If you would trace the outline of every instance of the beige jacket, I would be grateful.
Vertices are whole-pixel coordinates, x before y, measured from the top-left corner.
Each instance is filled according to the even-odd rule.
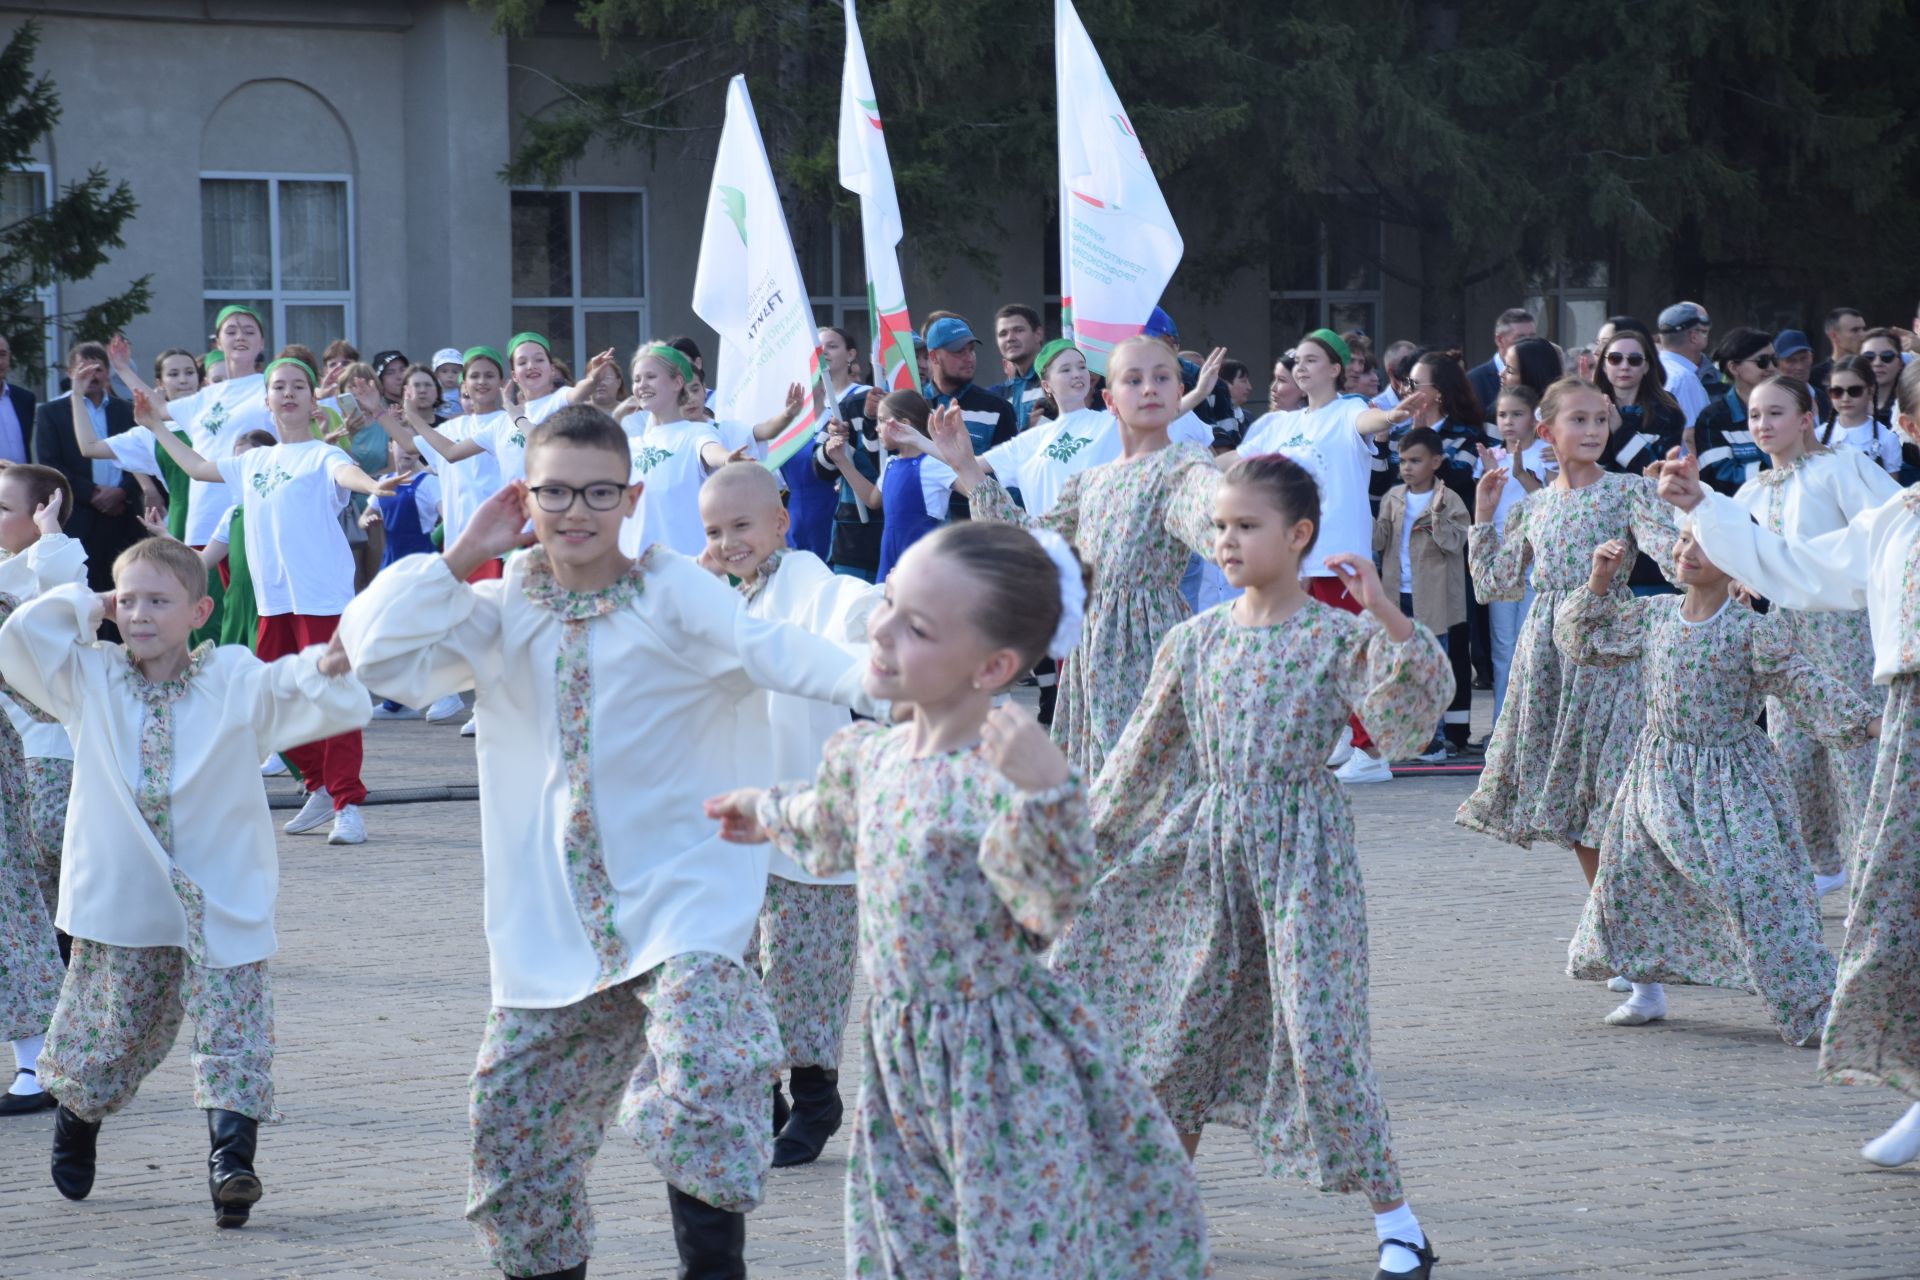
[[[1382,498],[1374,529],[1373,547],[1381,559],[1380,577],[1389,599],[1398,602],[1399,593],[1411,591],[1416,619],[1441,636],[1451,626],[1465,623],[1468,617],[1465,566],[1465,551],[1470,523],[1468,511],[1459,496],[1436,479],[1433,498],[1414,525],[1409,544],[1409,559],[1413,573],[1412,585],[1402,583],[1399,551],[1402,527],[1405,522],[1407,487],[1398,484]]]

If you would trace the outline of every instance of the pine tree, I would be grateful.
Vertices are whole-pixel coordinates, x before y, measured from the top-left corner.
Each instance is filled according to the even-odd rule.
[[[11,344],[15,362],[29,376],[38,374],[49,323],[74,339],[105,339],[149,308],[149,276],[142,276],[120,293],[78,312],[42,317],[36,305],[38,292],[51,284],[88,279],[108,260],[110,250],[124,247],[120,231],[139,206],[125,181],[110,184],[106,171],[95,165],[82,180],[65,185],[46,208],[0,226],[0,330]],[[15,169],[31,160],[36,143],[49,132],[61,115],[58,94],[47,76],[33,76],[32,65],[39,41],[39,26],[30,20],[17,28],[0,54],[0,171]]]

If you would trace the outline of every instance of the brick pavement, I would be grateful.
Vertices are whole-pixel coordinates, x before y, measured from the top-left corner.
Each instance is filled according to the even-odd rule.
[[[1446,777],[1360,789],[1355,806],[1373,930],[1373,1043],[1413,1204],[1440,1247],[1443,1277],[1920,1277],[1911,1226],[1920,1219],[1920,1167],[1880,1172],[1858,1160],[1857,1145],[1900,1113],[1894,1094],[1816,1085],[1813,1052],[1782,1046],[1751,995],[1676,988],[1667,1026],[1611,1030],[1599,1020],[1618,997],[1560,976],[1581,893],[1570,854],[1515,851],[1452,827],[1449,816],[1472,780]],[[488,1274],[460,1216],[465,1182],[465,1080],[487,1002],[475,804],[442,803],[368,809],[369,844],[337,851],[316,837],[282,838],[281,952],[272,963],[278,1006],[278,1083],[286,1124],[263,1131],[260,1167],[269,1193],[244,1231],[216,1232],[204,1192],[205,1125],[192,1109],[184,1046],[178,1048],[130,1107],[103,1129],[100,1178],[88,1202],[61,1201],[44,1172],[50,1116],[0,1122],[0,1275],[16,1280],[50,1277],[476,1277]],[[1306,1280],[1372,1275],[1371,1235],[1365,1203],[1263,1179],[1242,1135],[1222,1129],[1207,1136],[1199,1160],[1220,1277]],[[815,1167],[772,1174],[767,1204],[749,1220],[754,1274],[816,1280],[839,1276],[843,1137]],[[661,1182],[628,1141],[614,1135],[591,1180],[601,1218],[596,1277],[670,1276],[672,1253]],[[376,787],[472,782],[471,748],[448,727],[378,725],[369,738],[368,780]],[[1829,939],[1838,943],[1837,907],[1828,900]],[[857,1040],[845,1068],[857,1077]]]

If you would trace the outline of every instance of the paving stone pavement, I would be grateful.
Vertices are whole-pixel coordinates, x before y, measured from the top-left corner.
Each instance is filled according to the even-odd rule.
[[[1676,988],[1667,1025],[1613,1030],[1599,1020],[1618,998],[1561,974],[1582,893],[1571,854],[1517,851],[1452,826],[1451,814],[1473,780],[1451,776],[1356,789],[1354,802],[1372,929],[1374,1051],[1413,1205],[1439,1248],[1441,1277],[1920,1277],[1920,1166],[1882,1172],[1858,1159],[1859,1143],[1895,1119],[1905,1102],[1886,1091],[1818,1086],[1813,1052],[1783,1046],[1752,995]],[[205,1124],[192,1109],[184,1041],[102,1134],[100,1176],[89,1201],[64,1202],[46,1178],[50,1114],[0,1122],[0,1274],[12,1280],[64,1277],[479,1277],[489,1274],[464,1222],[466,1083],[487,1003],[476,804],[459,802],[368,808],[366,846],[334,850],[318,837],[282,837],[281,950],[271,963],[278,1010],[277,1087],[286,1123],[263,1130],[259,1165],[268,1193],[244,1231],[216,1232],[204,1189]],[[1242,1134],[1209,1132],[1198,1156],[1218,1274],[1226,1280],[1315,1280],[1372,1275],[1373,1241],[1365,1202],[1263,1178]],[[753,1274],[817,1280],[840,1276],[844,1132],[815,1166],[771,1174],[766,1205],[748,1219]],[[590,1184],[600,1220],[595,1277],[658,1277],[674,1273],[662,1181],[617,1130],[604,1149]],[[375,788],[472,783],[471,746],[449,726],[379,724],[370,734],[366,777]],[[850,1105],[860,1049],[852,1035],[845,1070]],[[1839,943],[1838,905],[1827,900],[1829,941]]]

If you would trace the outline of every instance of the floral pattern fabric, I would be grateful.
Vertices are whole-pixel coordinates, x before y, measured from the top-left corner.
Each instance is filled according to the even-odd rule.
[[[22,1039],[43,1033],[53,1015],[63,976],[53,925],[53,904],[47,893],[44,868],[31,833],[28,806],[29,771],[23,758],[21,740],[11,721],[0,715],[0,1039]],[[57,857],[54,892],[57,896]]]
[[[757,969],[777,1021],[785,1051],[784,1067],[838,1067],[849,1014],[857,955],[858,903],[856,886],[804,884],[769,875],[764,905],[746,949],[749,965]]]
[[[1868,802],[1830,1021],[1823,1041],[1820,1065],[1822,1077],[1830,1082],[1880,1084],[1920,1101],[1920,911],[1920,793],[1911,782],[1920,763],[1920,675],[1908,670],[1894,679],[1888,693],[1878,757]],[[1920,586],[1911,576],[1906,580],[1910,623]]]
[[[180,947],[125,948],[76,937],[67,974],[39,1062],[40,1082],[83,1120],[97,1122],[124,1106],[172,1049],[183,1014],[194,1021],[191,1057],[196,1108],[232,1110],[260,1121],[277,1121],[272,1080],[273,1006],[265,961],[217,969],[193,963]]]
[[[1207,451],[1192,445],[1172,445],[1153,453],[1096,466],[1068,478],[1053,509],[1037,518],[1022,510],[992,476],[974,490],[971,500],[972,518],[998,520],[1054,530],[1073,543],[1094,574],[1080,643],[1062,665],[1052,735],[1084,777],[1095,778],[1108,751],[1123,731],[1150,674],[1155,649],[1168,629],[1191,614],[1178,588],[1192,553],[1212,555],[1212,501],[1221,475]]]
[[[1677,531],[1672,512],[1645,477],[1607,473],[1579,490],[1547,485],[1511,508],[1502,531],[1479,523],[1469,531],[1469,566],[1478,600],[1520,600],[1526,592],[1528,567],[1536,596],[1515,642],[1506,702],[1491,737],[1478,787],[1455,815],[1459,824],[1524,848],[1536,841],[1596,848],[1645,714],[1640,669],[1632,663],[1602,668],[1570,664],[1554,646],[1555,610],[1590,575],[1593,547],[1616,537],[1628,543],[1627,564],[1643,549],[1664,571]],[[1621,581],[1615,592],[1624,599],[1628,587]]]
[[[1711,620],[1693,624],[1680,615],[1684,597],[1601,598],[1581,588],[1560,605],[1556,632],[1569,660],[1586,665],[1640,664],[1647,691],[1647,717],[1601,842],[1598,875],[1568,955],[1571,977],[1603,980],[1620,973],[1636,981],[1708,985],[1757,990],[1785,1041],[1797,1044],[1816,1032],[1834,986],[1835,966],[1825,946],[1792,791],[1779,757],[1756,724],[1763,699],[1777,699],[1831,747],[1846,748],[1866,741],[1872,706],[1792,651],[1788,625],[1776,614],[1760,615],[1729,601]]]
[[[467,1215],[496,1266],[510,1275],[539,1275],[571,1268],[591,1255],[595,1233],[586,1180],[610,1119],[618,1119],[669,1183],[710,1204],[739,1212],[757,1206],[773,1149],[766,1104],[781,1059],[779,1034],[757,978],[734,960],[707,953],[688,953],[569,1006],[533,1009],[496,1006],[491,1010],[471,1082],[471,1162]]]
[[[1044,793],[1020,793],[973,748],[916,760],[910,726],[890,731],[863,723],[831,738],[812,788],[776,787],[761,802],[760,815],[774,842],[818,876],[858,866],[861,958],[873,993],[866,1012],[864,1072],[846,1175],[849,1277],[1102,1277],[1189,1277],[1209,1271],[1202,1208],[1189,1163],[1145,1082],[1127,1066],[1077,985],[1043,967],[1036,946],[1056,936],[1082,898],[1093,854],[1083,788],[1076,779]]]
[[[31,757],[26,761],[29,790],[30,837],[42,893],[50,921],[57,913],[58,889],[66,819],[72,785],[73,763],[71,759],[56,757]]]
[[[1174,628],[1162,644],[1147,693],[1093,789],[1092,816],[1101,851],[1111,862],[1081,915],[1055,949],[1054,967],[1093,994],[1131,1061],[1150,1080],[1175,1127],[1187,1133],[1218,1122],[1247,1130],[1268,1173],[1389,1203],[1402,1195],[1386,1115],[1369,1058],[1367,916],[1348,800],[1324,763],[1350,713],[1357,714],[1389,756],[1423,744],[1454,689],[1446,653],[1425,627],[1396,644],[1372,621],[1312,601],[1277,627],[1239,627],[1228,609],[1214,609]]]
[[[592,620],[631,605],[643,588],[646,556],[639,558],[620,579],[600,591],[576,592],[559,585],[542,550],[530,553],[523,589],[528,600],[555,613],[564,622],[555,667],[560,744],[569,783],[562,851],[575,910],[598,962],[599,975],[593,989],[600,992],[621,981],[632,959],[619,933],[617,893],[609,872],[592,796],[593,735]]]

